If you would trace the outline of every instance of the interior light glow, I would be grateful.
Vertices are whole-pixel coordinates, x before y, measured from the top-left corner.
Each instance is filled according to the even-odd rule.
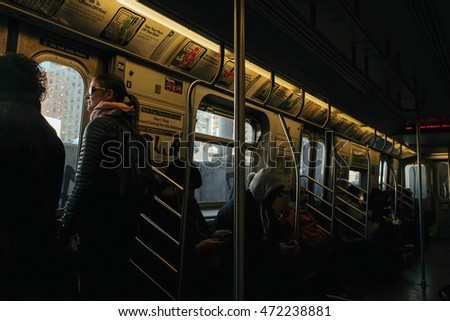
[[[275,82],[282,86],[291,90],[297,93],[301,93],[301,89],[288,82],[283,79],[279,77],[276,77],[275,80]]]
[[[191,39],[200,45],[204,46],[213,51],[218,52],[220,51],[220,46],[217,44],[185,27],[178,23],[166,17],[152,9],[142,4],[135,0],[118,0],[118,2],[144,16],[148,17],[161,24],[165,26],[170,28],[176,32],[181,34]]]
[[[305,99],[306,101],[309,100],[317,104],[322,107],[327,108],[328,108],[328,103],[308,93],[305,94]]]

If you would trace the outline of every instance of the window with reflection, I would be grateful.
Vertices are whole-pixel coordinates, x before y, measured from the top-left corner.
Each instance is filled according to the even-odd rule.
[[[314,179],[318,182],[322,184],[324,183],[325,163],[325,146],[324,142],[319,141],[317,142],[316,143],[316,158],[315,156],[316,161],[315,164]],[[323,189],[320,185],[316,184],[314,186],[314,193],[319,196],[323,198]]]
[[[386,190],[387,189],[388,179],[388,164],[386,160],[382,161],[380,161],[379,169],[378,182],[379,185],[382,190]]]
[[[405,187],[410,189],[413,195],[416,199],[420,197],[419,182],[419,166],[416,164],[412,164],[405,166]],[[428,194],[427,188],[427,178],[425,165],[421,164],[421,177],[422,185],[421,183],[422,191],[422,198],[426,198]]]
[[[309,150],[310,144],[310,138],[307,136],[303,136],[302,139],[302,143],[301,156],[302,160],[300,168],[300,175],[304,175],[309,176],[309,166],[310,148]],[[305,177],[301,177],[300,182],[301,186],[307,187],[308,181],[309,180]]]
[[[437,166],[437,170],[438,190],[439,198],[442,200],[448,200],[449,198],[449,166],[447,162],[439,162]]]
[[[72,188],[78,156],[78,147],[82,124],[83,106],[83,97],[85,90],[85,82],[81,75],[76,69],[50,61],[46,61],[39,64],[47,73],[47,95],[41,106],[41,113],[55,130],[64,144],[66,156],[64,175],[59,207],[64,207]]]
[[[196,138],[194,144],[194,160],[200,167],[203,181],[203,185],[196,192],[196,197],[199,203],[222,203],[228,201],[233,197],[234,189],[234,177],[233,162],[235,150],[233,147],[234,131],[234,119],[207,111],[198,110],[197,115],[196,130]],[[253,144],[255,137],[255,132],[254,128],[250,122],[246,120],[245,127],[245,143]],[[246,171],[247,176],[253,163],[254,152],[252,153],[251,147],[245,149],[244,164]]]

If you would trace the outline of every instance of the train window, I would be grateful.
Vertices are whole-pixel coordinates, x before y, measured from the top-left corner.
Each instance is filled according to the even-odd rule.
[[[66,155],[63,185],[59,205],[60,208],[64,207],[72,188],[77,160],[78,146],[82,123],[83,99],[83,94],[85,90],[85,83],[83,78],[79,72],[73,68],[48,61],[40,62],[40,66],[46,71],[48,83],[47,94],[45,99],[42,103],[41,110],[42,114],[56,131],[64,144]]]
[[[232,198],[234,187],[233,157],[234,153],[232,142],[234,135],[234,119],[219,115],[206,111],[198,110],[197,114],[196,131],[196,139],[194,145],[194,161],[200,164],[200,169],[203,180],[203,186],[196,191],[196,197],[199,203],[203,205],[206,203],[222,203],[227,201]],[[254,128],[250,122],[246,120],[245,127],[245,141],[249,143],[253,143],[256,135]],[[247,175],[250,171],[252,163],[252,152],[249,150],[245,150],[245,165]],[[218,138],[211,140],[211,136]]]
[[[411,164],[406,166],[405,167],[405,187],[410,189],[412,192],[415,198],[419,198],[419,179],[418,175],[419,173],[418,169],[419,169],[417,164]],[[427,188],[426,169],[424,165],[422,163],[421,168],[422,191],[422,198],[426,198],[427,196]]]
[[[316,155],[315,160],[316,158],[314,177],[315,180],[323,184],[324,183],[325,161],[325,145],[323,142],[319,141],[316,144]],[[323,189],[320,185],[316,184],[315,183],[314,189],[314,193],[322,198],[323,194]]]
[[[200,133],[227,139],[234,139],[234,120],[230,118],[209,112],[200,110],[198,110],[197,114],[196,133]],[[255,134],[253,128],[249,122],[245,122],[245,142],[253,142]]]
[[[302,139],[302,150],[301,148],[302,154],[302,160],[300,170],[300,175],[304,175],[308,176],[309,174],[309,156],[310,138],[307,136],[303,136]],[[300,185],[304,186],[306,187],[308,183],[308,179],[306,177],[302,177],[300,180]]]
[[[312,142],[308,136],[302,136],[302,158],[300,170],[300,175],[304,175],[310,177],[301,177],[300,181],[300,185],[307,187],[308,183],[308,179],[312,177],[311,182],[316,182],[323,184],[324,180],[325,164],[325,147],[324,143],[320,141]],[[312,188],[314,193],[319,197],[323,197],[323,188],[319,184],[313,183],[313,187]],[[317,197],[314,198],[317,200]]]
[[[388,165],[386,160],[382,161],[380,161],[379,175],[378,180],[379,185],[382,190],[386,190],[386,184],[388,184]]]
[[[439,162],[437,166],[438,191],[439,198],[442,200],[448,200],[449,198],[449,174],[448,163],[446,162]]]
[[[348,181],[353,184],[359,186],[361,186],[361,171],[349,170],[348,177]]]

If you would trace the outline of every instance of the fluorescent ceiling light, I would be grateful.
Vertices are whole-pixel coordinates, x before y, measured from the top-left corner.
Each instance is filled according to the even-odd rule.
[[[210,49],[216,52],[219,52],[219,45],[218,45],[206,38],[198,34],[176,22],[164,16],[150,8],[134,0],[118,0],[118,2],[144,16],[154,20],[155,21],[191,39],[197,43]]]

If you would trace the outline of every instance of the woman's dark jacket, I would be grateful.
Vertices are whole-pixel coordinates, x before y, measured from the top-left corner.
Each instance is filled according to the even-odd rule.
[[[91,250],[114,251],[116,246],[126,246],[134,232],[137,213],[131,209],[126,198],[121,191],[121,177],[123,173],[124,159],[123,134],[124,128],[132,128],[131,118],[124,112],[117,110],[115,115],[104,115],[93,120],[87,125],[83,137],[80,155],[73,189],[65,208],[65,213],[62,220],[66,229],[79,234],[81,244]]]

